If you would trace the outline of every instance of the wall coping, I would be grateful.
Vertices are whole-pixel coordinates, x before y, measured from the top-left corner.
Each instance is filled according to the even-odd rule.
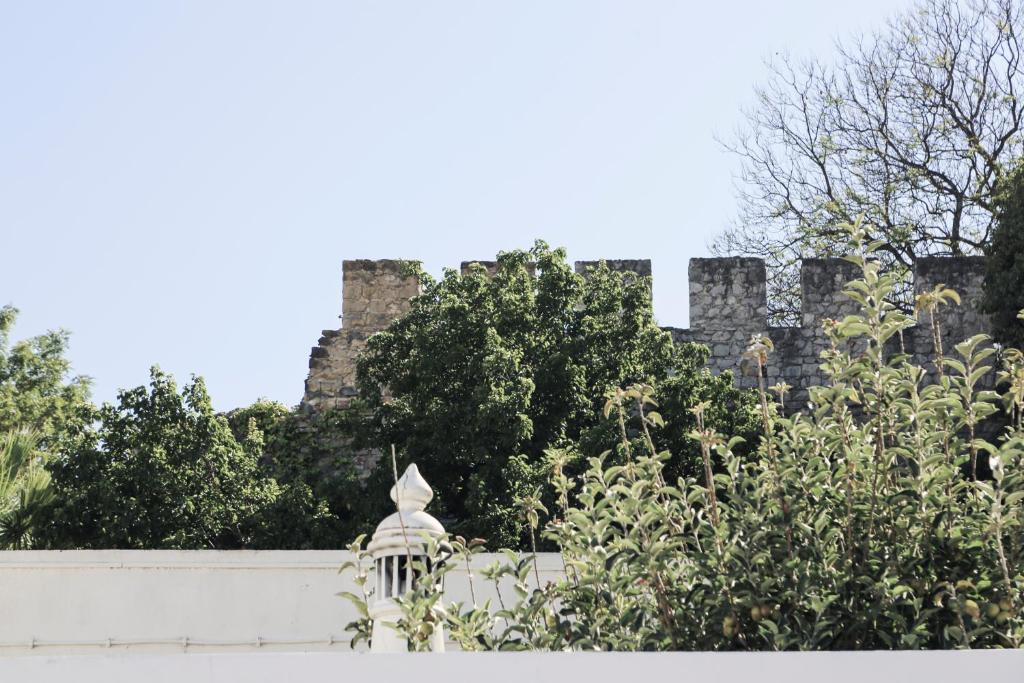
[[[355,559],[353,553],[343,550],[58,550],[0,551],[0,571],[26,569],[138,569],[239,569],[254,570],[292,568],[325,569],[336,571],[342,563]],[[544,572],[561,572],[563,568],[560,553],[538,553],[538,569]],[[470,567],[480,569],[497,560],[502,562],[507,558],[501,553],[481,553],[474,557]]]
[[[592,681],[687,680],[711,682],[738,681],[801,683],[862,683],[867,680],[889,681],[916,680],[957,683],[982,676],[989,680],[1016,680],[1024,667],[1024,650],[989,650],[985,651],[718,653],[713,652],[633,653],[534,653],[357,654],[334,652],[290,653],[169,654],[33,656],[0,658],[0,680],[67,681],[94,683],[187,681],[195,683],[243,680],[252,683],[298,680],[310,683],[344,680],[442,682],[459,680],[507,683],[578,680]]]

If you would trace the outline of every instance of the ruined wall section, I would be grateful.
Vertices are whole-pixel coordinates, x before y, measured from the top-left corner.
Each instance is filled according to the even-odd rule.
[[[409,301],[420,291],[417,277],[406,274],[407,262],[399,260],[345,260],[343,264],[343,275],[341,328],[337,330],[325,330],[310,355],[309,372],[305,385],[303,404],[315,409],[345,407],[356,394],[355,383],[355,361],[371,335],[386,328],[389,324],[409,310]]]

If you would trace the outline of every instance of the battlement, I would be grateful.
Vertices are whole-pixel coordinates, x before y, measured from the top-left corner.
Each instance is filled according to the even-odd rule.
[[[987,316],[981,312],[981,306],[985,264],[984,256],[965,257],[930,257],[918,259],[914,269],[914,279],[915,293],[921,293],[942,285],[954,289],[961,296],[961,306],[941,306],[936,314],[943,332],[943,348],[951,349],[952,345],[980,332],[989,333],[990,322]]]
[[[804,259],[801,269],[802,310],[799,327],[770,327],[767,322],[766,268],[761,258],[691,258],[688,269],[690,316],[690,328],[665,327],[677,342],[697,342],[710,347],[709,366],[712,372],[733,371],[738,385],[753,386],[756,382],[739,363],[752,334],[764,334],[776,344],[765,377],[770,385],[783,381],[793,387],[789,406],[803,404],[807,387],[821,381],[819,354],[825,343],[820,323],[826,318],[839,319],[858,310],[856,304],[841,293],[847,283],[860,275],[857,266],[841,258]],[[419,283],[400,260],[348,260],[343,262],[342,325],[340,330],[325,330],[312,354],[303,403],[312,407],[343,405],[355,394],[355,361],[367,338],[409,310],[409,301],[420,292]],[[914,271],[914,291],[928,291],[941,283],[958,291],[963,299],[960,307],[943,306],[938,313],[947,344],[990,329],[987,317],[979,311],[984,269],[983,257],[919,258]],[[928,325],[920,325],[903,333],[904,348],[912,354],[919,350],[923,359],[932,346]],[[651,278],[652,261],[644,259],[604,261],[612,270]],[[465,261],[459,269],[465,275],[477,264],[491,277],[498,271],[496,261]],[[584,276],[601,261],[576,261],[574,271]]]
[[[689,273],[691,327],[685,329],[669,328],[675,341],[702,343],[710,348],[709,367],[713,373],[732,371],[739,386],[756,387],[757,378],[741,361],[742,354],[754,333],[771,338],[775,348],[765,372],[768,386],[784,382],[792,387],[786,408],[792,410],[806,402],[807,387],[822,383],[825,379],[819,368],[821,351],[827,346],[821,324],[825,318],[838,319],[857,312],[857,304],[842,293],[846,284],[860,275],[857,265],[840,258],[810,258],[802,260],[800,277],[802,307],[799,326],[773,327],[767,324],[764,262],[759,259],[741,258],[691,259]],[[989,331],[989,320],[979,309],[984,272],[984,257],[929,257],[919,259],[914,270],[914,290],[919,293],[943,284],[958,291],[962,299],[961,307],[943,306],[937,311],[946,348],[974,334]],[[898,344],[918,362],[924,364],[931,355],[933,337],[925,319],[891,343]]]
[[[688,272],[691,328],[707,330],[762,330],[767,324],[766,268],[762,259],[730,257],[726,258],[695,258],[690,260]]]
[[[399,260],[345,260],[343,265],[342,312],[343,327],[377,331],[385,327],[408,310],[410,300],[419,293],[419,281],[413,276],[403,274],[406,262]]]

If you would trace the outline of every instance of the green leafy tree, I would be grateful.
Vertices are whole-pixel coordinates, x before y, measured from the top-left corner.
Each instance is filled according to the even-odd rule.
[[[23,429],[32,430],[37,436],[39,446],[46,447],[68,429],[81,422],[89,406],[89,379],[81,376],[70,376],[71,365],[67,357],[69,334],[64,330],[53,331],[28,339],[11,343],[11,334],[18,312],[13,306],[0,307],[0,433]]]
[[[1017,316],[1024,307],[1024,166],[1020,166],[1005,178],[996,197],[996,222],[991,239],[986,249],[986,266],[983,307],[991,316],[993,337],[1002,344],[1024,349],[1024,321]]]
[[[609,393],[604,412],[653,435],[636,449],[624,435],[621,449],[591,459],[582,476],[570,476],[555,465],[548,473],[558,500],[549,519],[535,496],[522,498],[521,512],[530,530],[556,543],[565,565],[565,576],[542,584],[533,553],[513,553],[478,574],[501,599],[499,604],[447,604],[443,613],[435,609],[443,573],[466,565],[481,546],[455,538],[428,544],[429,567],[419,561],[413,571],[423,576],[399,602],[403,613],[396,626],[415,650],[424,649],[439,625],[465,650],[815,650],[1024,648],[1024,352],[1008,350],[997,368],[995,351],[981,334],[943,351],[937,329],[932,373],[886,343],[917,321],[889,302],[899,279],[883,271],[863,245],[864,232],[848,226],[853,238],[847,249],[864,274],[844,290],[860,307],[859,312],[825,326],[833,345],[822,356],[827,382],[810,390],[810,410],[783,417],[762,382],[758,390],[761,425],[755,458],[737,456],[738,436],[716,432],[704,419],[705,405],[695,406],[696,427],[690,434],[706,467],[698,476],[666,480],[666,465],[673,456],[657,446],[662,430],[655,390],[641,385]],[[978,437],[978,425],[1002,404],[1010,415],[1008,428],[991,441]],[[745,357],[762,368],[773,350],[766,340],[754,337]],[[357,580],[366,583],[366,558],[355,544]],[[989,462],[992,478],[977,479],[974,466],[981,457]],[[999,373],[1003,395],[982,388],[991,373]],[[350,624],[357,640],[369,636],[366,617]]]
[[[415,461],[436,481],[437,505],[451,528],[467,535],[486,536],[496,543],[518,546],[527,540],[515,504],[544,480],[544,450],[583,441],[595,454],[617,442],[615,426],[596,417],[600,407],[594,397],[625,383],[665,379],[676,388],[674,405],[684,414],[700,397],[726,394],[739,410],[733,413],[740,422],[753,404],[732,388],[730,377],[713,378],[697,366],[700,352],[676,349],[669,334],[654,324],[648,279],[613,271],[603,264],[584,276],[574,272],[563,251],[538,242],[532,250],[501,253],[492,277],[481,266],[464,276],[450,270],[437,282],[420,272],[424,292],[413,301],[410,312],[370,340],[358,363],[358,382],[369,416],[367,442],[384,448],[394,443],[404,461]],[[368,484],[380,486],[391,478],[391,462],[386,458]],[[682,460],[694,449],[680,448]],[[582,458],[566,467],[583,466]]]
[[[50,546],[85,548],[238,548],[250,542],[260,513],[276,499],[280,491],[275,481],[262,475],[259,466],[259,438],[242,445],[234,438],[225,419],[215,414],[201,378],[194,378],[179,391],[172,377],[153,367],[149,385],[119,392],[117,405],[106,403],[94,413],[96,425],[82,426],[49,464],[56,499],[47,535]]]
[[[281,491],[274,503],[263,511],[254,527],[251,545],[258,548],[296,549],[341,547],[372,521],[365,509],[362,483],[356,467],[356,457],[352,445],[354,412],[335,410],[314,413],[290,409],[278,402],[261,399],[250,406],[232,411],[225,416],[238,442],[252,444],[255,451],[260,453],[260,469],[279,484]]]

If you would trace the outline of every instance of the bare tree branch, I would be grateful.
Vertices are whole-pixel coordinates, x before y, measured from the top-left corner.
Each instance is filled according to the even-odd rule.
[[[798,62],[787,56],[769,63],[770,79],[755,90],[756,106],[744,112],[745,124],[724,147],[742,159],[736,186],[739,206],[735,222],[712,242],[713,252],[764,257],[769,271],[769,313],[773,324],[793,324],[799,313],[799,261],[801,257],[838,255],[843,247],[843,234],[835,227],[862,214],[872,226],[870,238],[882,241],[882,256],[892,268],[908,271],[919,256],[977,254],[989,239],[993,218],[992,195],[1003,174],[1024,151],[1022,128],[1024,108],[1018,98],[1024,76],[1020,60],[1021,0],[925,0],[909,12],[894,17],[882,30],[838,43],[835,62],[813,60]],[[909,292],[903,291],[896,303],[908,305]]]

